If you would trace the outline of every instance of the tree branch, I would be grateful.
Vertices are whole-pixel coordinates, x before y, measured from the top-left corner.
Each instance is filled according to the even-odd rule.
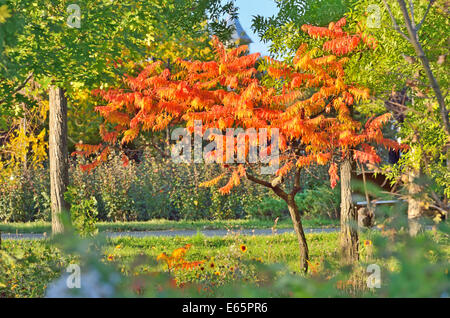
[[[257,178],[254,176],[247,173],[246,174],[247,179],[251,181],[264,186],[269,188],[273,188],[273,187],[270,182],[268,182],[264,180]]]
[[[389,6],[386,1],[387,0],[383,0],[384,3],[387,10],[389,14],[393,24],[393,28],[402,36],[409,42],[410,42],[410,39],[402,32],[395,19]]]
[[[271,189],[280,197],[284,200],[287,200],[288,198],[288,194],[281,189],[278,185],[273,187],[271,183],[264,180],[258,178],[254,176],[247,173],[246,174],[247,179],[258,184],[262,185]]]
[[[409,5],[411,17],[411,22],[414,29],[416,29],[416,27],[414,15],[414,8],[413,1],[411,0],[409,0]]]
[[[13,96],[18,92],[25,87],[25,86],[33,76],[33,72],[31,72],[23,82],[18,86],[14,89],[11,95],[12,96]],[[5,102],[7,98],[4,98],[0,100],[0,104],[4,103]]]
[[[448,112],[446,108],[445,101],[443,96],[439,85],[432,71],[428,60],[418,39],[417,32],[412,26],[404,0],[397,0],[400,6],[404,19],[409,36],[409,41],[412,45],[415,51],[421,62],[432,87],[435,93],[439,106],[442,119],[443,128],[448,135],[450,135],[450,123],[448,117]],[[386,0],[382,0],[385,2],[386,4]]]
[[[152,142],[150,142],[145,144],[142,146],[146,147],[150,146],[154,148],[163,158],[170,158],[170,155],[169,155],[163,150],[154,143]],[[137,149],[140,150],[142,149]]]
[[[430,10],[430,9],[434,2],[435,1],[431,0],[430,1],[428,5],[427,9],[422,19],[419,23],[416,28],[416,32],[417,30],[418,32],[421,27],[423,23],[424,22],[427,15]]]
[[[294,185],[293,189],[290,194],[290,195],[294,196],[301,190],[300,179],[301,172],[301,168],[297,168],[296,173],[295,171],[294,181]]]

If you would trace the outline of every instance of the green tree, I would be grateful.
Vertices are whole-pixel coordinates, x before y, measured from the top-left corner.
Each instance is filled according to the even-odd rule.
[[[402,181],[406,186],[405,198],[408,202],[408,215],[411,227],[411,234],[415,234],[420,227],[416,222],[425,208],[430,207],[440,210],[443,214],[448,213],[448,198],[450,198],[450,160],[448,156],[449,138],[448,124],[449,116],[447,107],[448,103],[448,47],[449,35],[448,10],[444,1],[427,1],[423,0],[409,1],[407,6],[403,1],[370,1],[360,0],[349,14],[354,21],[362,19],[363,25],[372,24],[367,22],[372,16],[366,11],[369,5],[377,7],[376,24],[370,29],[380,44],[374,53],[352,62],[354,78],[376,91],[376,98],[372,103],[372,109],[386,108],[394,114],[398,128],[398,137],[412,149],[403,155],[395,167],[386,167],[385,172],[394,181]]]
[[[316,47],[320,47],[323,54],[328,54],[325,44],[328,40],[331,45],[330,37],[341,47],[348,47],[348,41],[343,41],[335,36],[323,35],[319,32],[315,33],[317,26],[323,26],[320,30],[325,31],[331,30],[335,24],[332,19],[339,20],[353,1],[307,1],[303,2],[291,1],[284,1],[279,4],[280,12],[277,16],[266,20],[256,17],[253,22],[253,27],[258,30],[268,39],[272,40],[271,53],[275,55],[284,55],[285,60],[290,60],[296,43],[305,41],[312,44]],[[349,261],[356,261],[359,257],[359,240],[356,226],[357,216],[352,199],[351,178],[353,167],[353,159],[343,146],[342,151],[342,159],[340,163],[340,174],[341,200],[340,207],[341,229],[341,245],[344,258]],[[350,59],[356,59],[370,51],[371,45],[357,44],[357,46],[344,52],[332,52],[340,56],[344,54]],[[358,39],[358,43],[371,44],[366,40],[362,41],[366,35],[351,24],[350,29],[346,27],[343,34],[344,40],[348,32],[355,35]],[[358,106],[350,106],[351,117],[361,121],[366,120],[355,114],[355,110]],[[310,25],[314,25],[313,30],[305,32],[304,25]],[[355,83],[351,74],[348,83]],[[336,19],[337,14],[341,15]]]
[[[406,6],[404,1],[359,0],[355,1],[330,1],[330,3],[343,4],[340,9],[332,12],[344,12],[351,28],[369,33],[377,40],[377,49],[365,53],[359,52],[351,56],[346,66],[349,81],[358,83],[371,89],[374,98],[355,107],[355,111],[364,115],[376,115],[388,110],[394,115],[393,130],[389,133],[397,137],[410,146],[411,150],[402,154],[400,161],[394,166],[386,166],[383,170],[393,182],[402,181],[408,185],[405,199],[409,200],[412,207],[432,207],[446,213],[450,191],[450,160],[448,156],[449,138],[447,129],[448,113],[446,106],[448,102],[448,36],[449,32],[448,5],[442,0],[431,1],[421,0],[408,1]],[[293,10],[294,1],[280,1],[280,15],[267,19],[255,18],[253,27],[264,39],[272,41],[271,54],[292,57],[297,42],[304,41],[300,26],[314,17],[319,25],[327,16],[327,11],[311,11]],[[409,14],[410,19],[408,32],[408,22],[404,18]],[[435,92],[437,87],[441,90],[441,94]],[[415,213],[411,208],[410,215]],[[320,13],[324,14],[317,18]]]
[[[64,231],[59,217],[68,207],[64,199],[68,181],[67,173],[67,98],[70,98],[73,83],[81,83],[87,88],[98,86],[107,86],[121,69],[115,68],[113,63],[120,63],[125,57],[137,61],[146,58],[148,42],[158,34],[160,25],[165,25],[169,34],[182,31],[187,33],[192,32],[192,26],[207,20],[212,21],[209,27],[221,36],[227,33],[226,22],[218,19],[224,11],[235,12],[231,3],[223,4],[218,0],[195,0],[183,1],[169,0],[119,1],[101,0],[97,1],[79,0],[76,4],[66,1],[39,0],[31,2],[26,0],[9,0],[7,6],[17,21],[23,21],[23,27],[16,32],[14,44],[4,51],[3,58],[11,63],[0,75],[2,79],[10,79],[10,69],[20,65],[21,75],[31,73],[37,81],[50,79],[49,92],[50,125],[49,140],[52,208],[52,226],[54,234]],[[12,81],[20,81],[20,76],[12,76]]]
[[[295,52],[301,43],[308,43],[312,40],[301,31],[301,26],[305,24],[310,24],[320,26],[327,26],[330,22],[339,20],[349,9],[354,0],[283,0],[279,1],[275,1],[279,11],[276,15],[270,17],[266,17],[258,15],[253,18],[252,29],[257,33],[264,42],[270,43],[269,50],[272,56],[280,57],[293,56]]]

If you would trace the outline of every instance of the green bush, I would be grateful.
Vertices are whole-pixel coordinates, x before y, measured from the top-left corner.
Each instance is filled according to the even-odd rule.
[[[163,170],[158,170],[163,166],[146,154],[144,154],[144,160],[135,166],[135,170],[136,176],[130,188],[129,194],[134,206],[138,220],[148,220],[156,218],[174,219],[172,204],[168,201],[167,193],[170,186],[170,177],[165,175]]]
[[[297,204],[299,208],[302,212],[305,217],[311,218],[315,218],[319,217],[322,218],[339,219],[339,201],[340,203],[339,187],[335,187],[333,190],[329,185],[323,185],[313,189],[308,189],[301,193],[297,194],[295,199]]]
[[[153,219],[186,220],[194,220],[205,219],[218,220],[248,218],[261,219],[272,219],[289,216],[286,204],[280,200],[268,189],[243,179],[240,186],[234,188],[229,195],[221,195],[217,189],[228,181],[225,177],[220,184],[210,188],[200,187],[200,183],[212,179],[221,173],[220,167],[213,164],[174,164],[170,158],[153,157],[149,152],[144,152],[140,157],[138,162],[130,160],[129,164],[124,166],[120,156],[112,153],[108,161],[90,172],[83,172],[79,164],[86,163],[86,159],[73,159],[69,170],[70,186],[77,195],[76,204],[82,200],[95,200],[98,221],[145,221]],[[48,167],[31,171],[26,176],[2,182],[0,192],[0,222],[26,222],[39,220],[50,221],[49,178]],[[337,217],[338,197],[336,190],[331,190],[328,185],[318,186],[316,180],[305,174],[302,180],[306,189],[313,188],[297,195],[296,199],[301,211],[308,217]]]
[[[50,221],[50,212],[49,177],[46,169],[38,169],[30,171],[23,175],[15,177],[1,182],[0,187],[0,222],[27,222],[39,220]]]
[[[77,188],[70,186],[65,194],[65,199],[70,205],[70,210],[71,220],[72,224],[79,234],[81,236],[85,237],[89,235],[97,234],[98,230],[96,226],[97,218],[97,201],[94,196],[91,196],[85,192],[85,187]]]
[[[260,219],[273,219],[277,217],[284,217],[289,216],[288,208],[285,202],[280,199],[275,198],[271,196],[267,196],[254,205],[249,208],[249,213],[253,218]]]
[[[123,166],[118,156],[111,156],[111,160],[88,173],[83,171],[79,166],[80,162],[74,162],[70,170],[71,186],[79,189],[84,188],[86,192],[94,196],[98,203],[98,216],[100,220],[111,221],[124,221],[137,220],[137,213],[130,199],[130,190],[135,178],[135,165]]]
[[[309,218],[322,218],[339,219],[339,205],[340,199],[339,192],[339,188],[332,189],[327,185],[323,185],[313,189],[307,189],[303,192],[297,194],[295,198],[296,203],[303,216]],[[249,214],[254,218],[265,219],[269,218],[272,219],[278,217],[289,217],[289,211],[286,203],[282,200],[269,195],[265,197],[255,204],[248,208]]]
[[[85,187],[87,192],[96,197],[98,209],[98,218],[102,221],[144,221],[157,218],[176,220],[223,219],[236,219],[248,217],[253,217],[251,210],[256,205],[260,204],[263,197],[267,196],[268,190],[252,183],[242,180],[243,185],[235,188],[229,195],[222,195],[217,191],[219,187],[199,187],[202,182],[212,179],[219,174],[219,167],[215,165],[191,164],[174,164],[170,158],[165,159],[152,157],[150,153],[145,152],[141,155],[139,163],[132,161],[125,167],[118,155],[112,155],[110,160],[89,173],[84,173],[76,164],[72,165],[70,172],[71,185],[76,188]]]
[[[245,180],[242,180],[242,185],[233,189],[230,194],[226,195],[220,194],[217,188],[212,188],[210,191],[211,202],[210,213],[214,219],[231,219],[252,218],[256,218],[252,214],[253,210],[260,205],[264,197],[268,195],[268,191],[266,189]]]

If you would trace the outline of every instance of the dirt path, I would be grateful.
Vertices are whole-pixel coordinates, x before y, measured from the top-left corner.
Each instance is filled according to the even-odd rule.
[[[200,233],[208,237],[232,235],[232,234],[251,235],[267,235],[289,233],[293,233],[294,229],[277,229],[274,234],[271,229],[243,229],[241,230],[232,231],[224,230],[172,230],[150,231],[119,232],[103,232],[106,236],[111,238],[124,237],[134,237],[138,238],[147,237],[156,237],[163,236],[167,237],[184,236],[193,236]],[[2,233],[1,238],[5,240],[38,240],[48,238],[43,234],[22,234]],[[337,232],[340,228],[312,228],[308,229],[305,229],[305,233],[328,233]]]

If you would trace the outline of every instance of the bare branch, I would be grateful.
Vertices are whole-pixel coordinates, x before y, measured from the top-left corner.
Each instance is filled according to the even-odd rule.
[[[416,28],[416,32],[417,30],[418,32],[421,27],[424,21],[430,10],[430,9],[434,2],[435,1],[431,0],[430,1],[428,5],[427,9],[422,19],[419,23]]]
[[[261,179],[257,178],[254,176],[247,173],[246,174],[247,179],[251,181],[264,186],[269,188],[273,188],[272,187],[271,183]]]
[[[153,143],[149,143],[146,145],[148,145],[152,147],[159,152],[160,155],[164,158],[170,158],[170,156],[163,150],[155,144]]]
[[[258,184],[262,185],[271,189],[281,198],[286,201],[288,198],[288,194],[281,189],[278,185],[273,187],[271,183],[264,180],[258,178],[254,176],[247,173],[246,174],[247,179]]]
[[[413,29],[404,0],[397,0],[400,6],[404,19],[411,43],[417,55],[421,61],[424,70],[426,74],[435,93],[439,105],[443,128],[448,135],[450,135],[450,120],[449,122],[447,107],[440,87],[431,69],[428,59],[425,54],[415,29]],[[386,4],[386,0],[382,0],[385,2]]]
[[[384,3],[387,10],[389,14],[393,24],[393,28],[402,36],[409,42],[410,42],[410,40],[406,35],[406,34],[402,32],[395,19],[393,15],[389,5],[387,4],[386,0],[383,0]]]
[[[409,0],[409,5],[411,17],[411,22],[414,29],[416,29],[416,27],[414,15],[414,8],[413,1],[411,0]]]
[[[301,189],[300,180],[301,168],[297,168],[296,173],[295,171],[294,182],[294,186],[292,192],[289,194],[295,196]]]

